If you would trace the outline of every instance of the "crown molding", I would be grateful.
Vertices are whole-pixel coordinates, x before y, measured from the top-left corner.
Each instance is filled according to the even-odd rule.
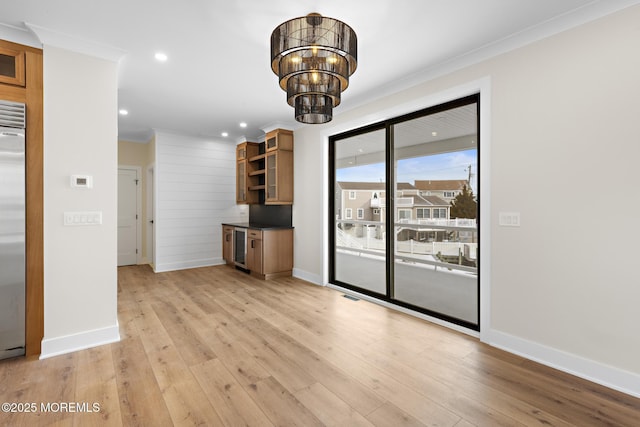
[[[526,46],[544,39],[592,22],[630,7],[640,4],[640,0],[595,0],[579,8],[517,32],[494,42],[462,54],[449,60],[424,69],[398,80],[377,88],[374,96],[370,93],[361,94],[351,97],[344,97],[341,104],[343,113],[353,110],[391,95],[463,69]]]
[[[4,23],[0,23],[0,39],[9,41],[31,47],[40,49],[42,48],[42,44],[35,34],[28,28],[26,26],[20,27]]]
[[[103,59],[114,62],[118,62],[127,52],[123,50],[110,46],[100,44],[93,41],[82,39],[63,33],[33,24],[25,22],[25,26],[36,35],[43,45],[49,45],[73,51],[79,53]]]

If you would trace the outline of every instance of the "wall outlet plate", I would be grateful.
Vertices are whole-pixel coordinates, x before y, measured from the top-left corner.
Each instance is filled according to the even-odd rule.
[[[102,225],[102,211],[81,211],[79,212],[64,212],[64,225],[67,226],[94,225]]]
[[[517,227],[521,226],[520,225],[520,212],[499,212],[499,226]]]

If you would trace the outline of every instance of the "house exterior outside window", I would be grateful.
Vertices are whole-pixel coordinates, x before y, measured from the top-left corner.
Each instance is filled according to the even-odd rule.
[[[417,208],[416,211],[416,218],[419,219],[428,219],[431,217],[430,214],[430,209],[428,208]]]
[[[352,209],[350,208],[346,208],[345,211],[345,219],[352,219]]]
[[[360,208],[357,208],[357,219],[359,219],[359,220],[364,218],[364,209]]]
[[[354,191],[349,191],[349,199],[351,200],[355,200],[356,198],[356,192]]]
[[[400,220],[407,219],[411,219],[411,210],[409,209],[398,209],[398,219]]]
[[[445,208],[435,208],[433,209],[432,210],[433,214],[433,218],[437,218],[446,219],[447,217],[447,209]]]

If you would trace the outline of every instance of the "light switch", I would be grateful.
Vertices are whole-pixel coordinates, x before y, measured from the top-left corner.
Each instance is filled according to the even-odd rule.
[[[81,212],[64,212],[64,226],[90,225],[102,225],[102,211],[83,211]]]
[[[520,212],[499,212],[499,226],[516,227],[520,227]]]

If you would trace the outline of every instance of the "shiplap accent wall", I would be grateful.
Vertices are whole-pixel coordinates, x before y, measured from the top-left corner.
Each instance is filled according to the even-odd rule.
[[[156,272],[222,264],[221,229],[221,222],[245,222],[249,219],[247,207],[235,204],[235,144],[211,139],[173,134],[162,131],[156,131],[155,202],[155,239],[156,261],[154,268]]]

